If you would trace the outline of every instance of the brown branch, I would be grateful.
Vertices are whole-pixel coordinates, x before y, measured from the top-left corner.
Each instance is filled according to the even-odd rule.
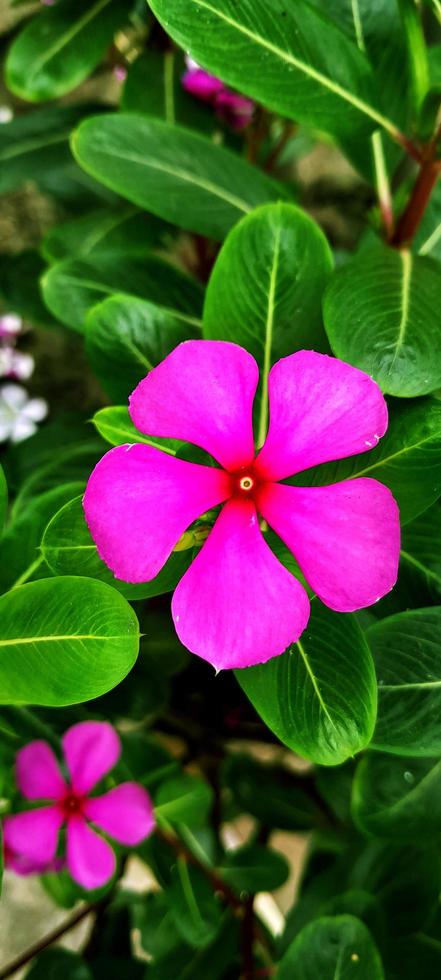
[[[95,912],[99,909],[101,902],[92,904],[84,905],[74,913],[65,922],[34,944],[8,964],[0,971],[0,980],[4,980],[26,965],[33,959],[43,952],[47,948],[51,946],[90,914]]]
[[[198,868],[205,876],[211,885],[214,892],[218,893],[227,904],[235,911],[242,911],[244,903],[238,898],[234,892],[213,869],[201,862],[185,844],[178,838],[161,828],[157,827],[155,832],[157,837],[174,850],[178,857],[182,857],[191,865]]]

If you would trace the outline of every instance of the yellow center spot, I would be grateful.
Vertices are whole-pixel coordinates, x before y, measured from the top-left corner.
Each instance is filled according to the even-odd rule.
[[[248,491],[252,489],[254,485],[254,482],[252,478],[248,476],[241,478],[239,485],[241,490],[246,491]]]

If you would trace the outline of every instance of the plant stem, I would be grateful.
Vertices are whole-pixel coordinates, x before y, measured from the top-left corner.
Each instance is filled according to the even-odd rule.
[[[200,861],[186,845],[181,840],[162,828],[157,827],[155,833],[161,839],[174,850],[178,857],[184,858],[188,863],[199,869],[203,873],[210,883],[214,892],[219,893],[225,902],[235,911],[242,910],[243,904],[233,891],[223,880],[216,871]]]
[[[8,964],[0,971],[0,980],[5,980],[27,964],[46,949],[51,946],[90,914],[98,910],[101,903],[96,903],[83,906],[75,912],[65,922],[34,944]]]
[[[409,201],[399,221],[391,244],[401,247],[408,245],[412,240],[421,221],[433,190],[441,171],[441,163],[431,154],[422,164]]]
[[[18,587],[26,582],[34,573],[40,566],[43,562],[43,555],[40,555],[29,565],[17,579],[10,588],[12,590]]]
[[[243,980],[255,980],[255,970],[254,955],[253,951],[255,934],[255,923],[253,906],[255,898],[251,897],[245,902],[244,909],[244,915],[242,923],[242,952],[243,974]]]

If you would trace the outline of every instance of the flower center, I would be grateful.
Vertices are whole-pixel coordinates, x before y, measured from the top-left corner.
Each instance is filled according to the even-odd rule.
[[[85,798],[72,791],[68,791],[64,798],[60,801],[60,805],[63,816],[66,820],[74,816],[78,816],[82,814],[85,801]]]
[[[235,473],[231,474],[232,486],[232,495],[236,497],[248,498],[253,499],[256,490],[257,490],[260,481],[254,470],[252,465]]]

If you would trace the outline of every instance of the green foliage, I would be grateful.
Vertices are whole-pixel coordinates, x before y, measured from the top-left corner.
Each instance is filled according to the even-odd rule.
[[[239,683],[266,724],[286,746],[320,765],[338,765],[367,745],[371,739],[375,722],[377,692],[373,662],[364,636],[354,616],[338,616],[314,599],[308,627],[300,640],[285,653],[262,665],[235,672]]]
[[[79,902],[93,905],[89,933],[79,954],[51,944],[24,967],[29,980],[232,980],[276,976],[279,980],[438,980],[441,973],[441,700],[441,332],[441,184],[440,180],[441,0],[66,0],[43,4],[10,0],[1,24],[5,88],[0,109],[1,314],[18,313],[26,322],[12,346],[35,357],[35,372],[23,387],[49,404],[49,417],[32,437],[8,445],[8,413],[3,404],[10,336],[0,322],[0,565],[0,814],[41,806],[24,798],[17,783],[16,752],[33,740],[47,741],[61,761],[61,737],[74,723],[100,719],[116,727],[123,751],[96,794],[125,782],[141,784],[151,796],[156,829],[132,848],[116,843],[117,872],[103,888],[88,893],[72,880],[68,864],[50,865],[40,877],[45,896],[70,923]],[[137,585],[118,580],[100,558],[84,517],[82,498],[90,473],[109,447],[140,443],[193,463],[214,464],[207,452],[178,440],[137,432],[127,409],[130,393],[178,344],[200,338],[239,344],[255,356],[261,376],[253,411],[256,448],[265,440],[269,413],[267,381],[273,363],[304,348],[334,356],[370,374],[388,398],[388,432],[368,451],[293,475],[293,485],[319,487],[367,476],[388,485],[399,505],[403,533],[397,586],[372,607],[343,615],[327,608],[313,595],[290,551],[263,521],[260,529],[275,558],[307,588],[312,613],[304,633],[280,655],[250,668],[218,673],[180,644],[170,612],[171,594],[197,556],[220,511],[216,506],[193,523],[154,579]],[[276,926],[268,894],[285,885],[282,904],[286,921]],[[228,407],[219,399],[217,424],[222,430]],[[150,532],[158,518],[153,506],[144,515]],[[195,392],[203,394],[207,378],[194,374]],[[56,856],[64,857],[67,833],[61,830]],[[129,507],[131,486],[121,488]]]
[[[91,579],[67,576],[55,579],[45,579],[18,587],[0,598],[2,629],[0,664],[0,703],[62,705],[73,704],[96,697],[112,688],[124,678],[134,663],[138,650],[139,636],[136,616],[124,598],[108,585]]]

